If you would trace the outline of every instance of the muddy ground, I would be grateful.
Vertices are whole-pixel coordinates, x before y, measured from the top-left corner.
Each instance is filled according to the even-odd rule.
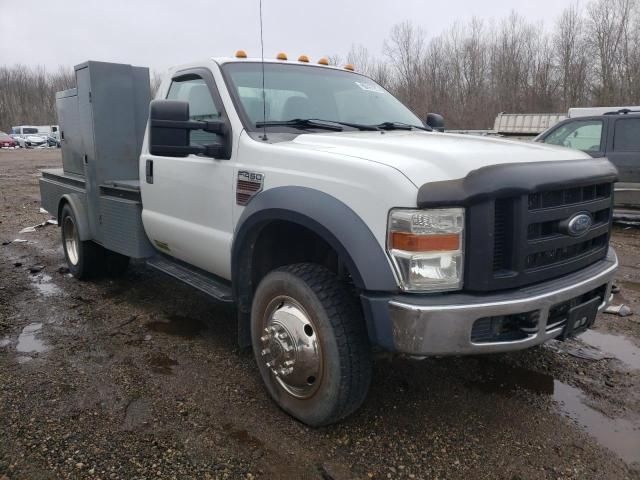
[[[374,382],[364,408],[339,425],[318,429],[307,428],[280,411],[265,393],[251,354],[236,349],[234,314],[191,289],[135,262],[123,279],[78,282],[65,271],[58,227],[50,225],[19,235],[20,229],[46,221],[48,215],[39,213],[38,170],[61,165],[58,150],[0,151],[0,432],[0,479],[97,478],[105,479],[182,478],[292,478],[328,479],[443,478],[566,479],[640,479],[640,316],[599,315],[595,330],[578,340],[551,344],[524,352],[481,357],[431,359],[420,361],[380,356],[375,359]],[[613,241],[621,260],[616,300],[640,312],[640,231],[616,226]]]

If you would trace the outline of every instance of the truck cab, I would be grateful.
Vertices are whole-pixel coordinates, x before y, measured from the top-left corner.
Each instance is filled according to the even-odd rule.
[[[609,245],[615,169],[609,161],[564,148],[442,133],[432,129],[377,83],[352,69],[327,66],[326,59],[312,65],[305,56],[296,61],[250,59],[240,51],[234,58],[214,58],[171,69],[150,104],[147,69],[89,61],[76,67],[77,88],[57,96],[64,169],[44,171],[41,181],[42,206],[59,220],[65,255],[71,271],[80,280],[105,272],[122,273],[130,258],[136,258],[216,298],[236,305],[239,345],[252,348],[267,391],[282,409],[310,426],[324,425],[344,419],[364,402],[372,376],[371,355],[375,349],[413,356],[482,354],[517,350],[576,335],[590,327],[609,300],[617,259]]]

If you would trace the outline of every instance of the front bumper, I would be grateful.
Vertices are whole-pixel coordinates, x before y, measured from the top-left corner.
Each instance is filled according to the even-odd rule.
[[[540,344],[563,334],[564,325],[547,325],[551,310],[560,305],[594,291],[604,292],[599,312],[607,306],[611,293],[611,286],[618,264],[615,252],[610,248],[606,258],[579,271],[545,283],[489,295],[464,293],[433,296],[404,294],[392,296],[365,294],[362,299],[371,339],[375,343],[388,350],[419,356],[432,355],[460,355],[503,352],[523,349]],[[476,322],[489,318],[516,316],[526,314],[537,319],[534,328],[529,327],[521,336],[523,338],[478,342],[471,338]]]

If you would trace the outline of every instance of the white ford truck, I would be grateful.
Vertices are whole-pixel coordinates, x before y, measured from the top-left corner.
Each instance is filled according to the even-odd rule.
[[[570,149],[437,132],[441,118],[431,114],[424,123],[383,88],[367,77],[348,69],[310,63],[302,56],[298,61],[249,59],[241,53],[235,58],[217,58],[173,68],[151,102],[147,68],[89,61],[76,67],[77,88],[57,94],[64,168],[44,171],[41,180],[42,206],[59,220],[66,259],[73,275],[81,280],[100,273],[124,273],[130,258],[136,258],[219,299],[236,304],[239,345],[251,346],[268,392],[282,409],[310,426],[335,423],[357,409],[366,397],[371,378],[371,352],[375,349],[417,356],[478,354],[516,350],[575,335],[590,327],[609,299],[617,258],[609,246],[612,211],[612,187],[618,173],[611,163]]]

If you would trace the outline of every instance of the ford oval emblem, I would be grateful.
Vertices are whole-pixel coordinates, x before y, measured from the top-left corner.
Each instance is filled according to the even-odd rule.
[[[589,230],[593,223],[591,215],[587,213],[582,212],[574,215],[568,220],[567,227],[567,233],[572,236],[581,236]]]

